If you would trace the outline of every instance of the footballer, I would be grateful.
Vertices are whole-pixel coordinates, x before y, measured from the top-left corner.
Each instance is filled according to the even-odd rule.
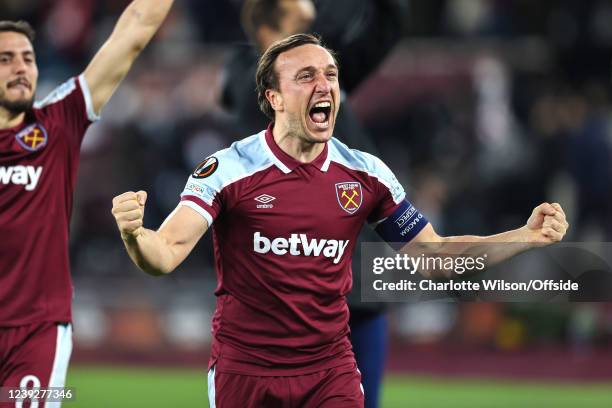
[[[379,159],[367,153],[350,149],[332,136],[341,98],[338,82],[339,68],[333,55],[314,35],[297,34],[274,43],[259,59],[256,75],[259,106],[272,122],[267,129],[237,142],[205,159],[190,176],[176,208],[156,231],[143,227],[143,216],[147,194],[143,191],[123,193],[114,198],[112,211],[129,256],[145,272],[158,276],[170,273],[183,261],[208,229],[212,227],[218,283],[215,292],[217,303],[212,321],[213,339],[209,368],[208,393],[211,407],[294,407],[363,408],[364,400],[359,371],[349,342],[348,309],[345,297],[352,285],[350,262],[358,233],[366,221],[388,242],[414,242],[435,243],[442,251],[446,243],[461,242],[474,247],[483,242],[525,242],[524,247],[553,243],[562,239],[568,226],[562,208],[557,204],[545,203],[535,208],[525,227],[488,237],[440,237],[422,214],[410,204],[403,189],[389,168]],[[396,220],[406,218],[409,213],[409,230],[399,228]]]

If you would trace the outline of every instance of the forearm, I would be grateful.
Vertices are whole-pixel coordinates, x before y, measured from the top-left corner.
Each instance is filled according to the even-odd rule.
[[[420,257],[453,258],[473,264],[484,264],[484,267],[494,265],[532,248],[549,245],[562,240],[569,226],[562,208],[559,203],[542,203],[534,209],[525,226],[520,228],[489,236],[477,236],[469,235],[461,236],[443,237],[437,234],[430,223],[424,225],[413,239],[402,247],[401,252],[410,257]],[[457,273],[452,269],[455,262],[450,262],[450,268],[433,266],[427,261],[425,266],[420,264],[414,268],[422,275],[429,278],[454,278]],[[468,268],[467,271],[478,271],[484,268]],[[461,276],[470,275],[462,272]]]
[[[171,247],[160,233],[149,229],[143,229],[141,233],[136,237],[130,236],[122,236],[123,242],[128,253],[133,262],[142,270],[148,274],[155,276],[159,276],[167,274],[173,271],[176,266],[175,257]]]
[[[420,241],[406,245],[402,252],[407,253],[411,256],[416,257],[424,255],[428,257],[457,258],[468,258],[475,261],[484,262],[486,266],[493,266],[538,245],[536,237],[537,233],[526,227],[522,227],[517,229],[489,236],[477,236],[471,235],[444,237],[434,235],[430,236],[428,241]],[[441,268],[430,270],[422,268],[418,271],[424,276],[430,278],[449,278],[458,277],[454,270]],[[483,269],[468,269],[460,274],[464,278]]]
[[[442,243],[440,249],[442,253],[450,252],[472,257],[487,256],[487,265],[491,266],[504,261],[535,246],[535,233],[524,226],[520,228],[489,236],[471,236],[473,235],[447,237],[442,238]]]
[[[173,4],[173,0],[135,0],[128,6],[119,19],[110,37],[94,57],[84,72],[85,78],[90,90],[94,112],[99,113],[108,101],[119,84],[127,74],[133,63],[140,53],[149,42],[161,25]]]
[[[144,48],[164,21],[175,0],[134,0],[124,11],[118,21],[113,32],[112,36],[120,36],[123,41],[127,40],[132,42],[131,46],[137,50]],[[126,33],[130,33],[130,36],[125,36]]]

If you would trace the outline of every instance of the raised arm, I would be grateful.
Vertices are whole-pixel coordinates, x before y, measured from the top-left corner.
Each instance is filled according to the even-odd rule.
[[[488,265],[494,265],[531,248],[549,245],[562,240],[569,226],[564,211],[559,203],[543,203],[535,208],[527,222],[523,227],[491,236],[462,236],[440,237],[429,223],[414,239],[411,243],[407,244],[401,251],[413,254],[417,252],[432,254],[438,253],[450,255],[469,255],[474,257],[481,256],[486,253],[488,257]],[[427,271],[420,271],[429,278]],[[431,276],[435,277],[450,277],[448,276]]]
[[[112,212],[116,220],[123,242],[132,261],[142,270],[151,275],[158,276],[170,273],[185,259],[208,228],[208,222],[194,210],[186,206],[179,205],[168,217],[157,232],[143,227],[144,208],[147,196],[145,191],[138,192],[126,192],[114,198]]]
[[[127,74],[134,61],[160,27],[173,4],[173,0],[134,0],[125,10],[120,17],[111,35],[94,57],[84,72],[84,75],[91,93],[94,111],[98,115],[110,98],[119,84]]]

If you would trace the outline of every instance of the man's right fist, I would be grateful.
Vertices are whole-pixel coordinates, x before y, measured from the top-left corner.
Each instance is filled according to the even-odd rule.
[[[144,208],[147,197],[147,193],[144,191],[133,192],[129,191],[113,198],[113,202],[112,213],[116,221],[123,240],[133,239],[139,236],[143,230],[143,226]]]

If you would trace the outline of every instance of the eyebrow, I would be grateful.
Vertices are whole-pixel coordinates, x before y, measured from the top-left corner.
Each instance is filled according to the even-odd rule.
[[[3,55],[9,56],[13,56],[20,53],[12,51],[0,51],[0,55],[5,56]],[[22,55],[33,56],[35,55],[34,51],[30,50],[25,51],[21,52]]]
[[[309,66],[301,68],[297,71],[296,75],[302,72],[309,71],[307,72],[312,72],[317,70],[317,68],[313,66]],[[333,69],[337,71],[339,70],[338,66],[334,64],[328,64],[325,68],[325,70]]]

